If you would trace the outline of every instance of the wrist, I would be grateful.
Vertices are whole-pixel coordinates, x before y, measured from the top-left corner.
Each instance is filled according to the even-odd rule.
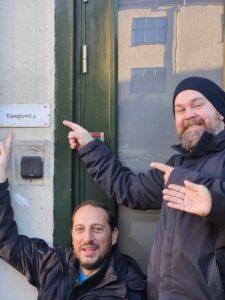
[[[7,178],[6,174],[2,175],[4,174],[1,175],[0,173],[0,183],[4,183],[7,179]]]

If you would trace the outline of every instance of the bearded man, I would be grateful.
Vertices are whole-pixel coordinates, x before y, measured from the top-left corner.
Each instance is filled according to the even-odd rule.
[[[68,135],[70,147],[77,150],[88,171],[105,192],[119,204],[125,205],[131,208],[144,210],[161,208],[160,220],[151,252],[148,269],[148,300],[225,300],[225,279],[224,275],[225,265],[225,132],[224,128],[225,106],[225,92],[216,84],[207,78],[197,77],[189,77],[180,82],[175,90],[173,100],[173,109],[177,134],[181,143],[172,148],[179,153],[174,155],[164,164],[155,162],[151,163],[152,169],[146,174],[142,173],[134,174],[129,168],[123,167],[116,157],[101,141],[93,139],[87,130],[72,122],[64,121],[64,125],[73,130]],[[189,201],[183,202],[184,198]]]

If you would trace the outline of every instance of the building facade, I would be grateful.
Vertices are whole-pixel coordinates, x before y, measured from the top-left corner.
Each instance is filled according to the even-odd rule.
[[[103,194],[86,173],[77,156],[72,154],[67,143],[67,129],[62,126],[62,120],[67,119],[74,120],[92,131],[115,151],[123,163],[135,171],[148,171],[150,161],[166,161],[172,152],[169,146],[177,142],[172,111],[172,93],[177,83],[185,77],[194,75],[208,77],[224,87],[224,2],[220,0],[166,0],[78,0],[0,0],[0,7],[0,137],[3,138],[10,129],[13,133],[13,145],[9,177],[11,184],[12,203],[20,233],[33,237],[41,237],[51,245],[70,244],[70,230],[72,209],[75,205],[88,198],[96,198],[107,202],[118,213],[120,232],[120,247],[122,251],[136,257],[144,272],[160,211],[132,211],[126,208],[116,208],[115,204]],[[25,278],[0,259],[0,292],[2,300],[32,300],[37,298],[37,290],[27,282]],[[41,161],[39,176],[35,177],[31,172],[24,177],[23,170],[24,157],[32,158],[37,156]]]

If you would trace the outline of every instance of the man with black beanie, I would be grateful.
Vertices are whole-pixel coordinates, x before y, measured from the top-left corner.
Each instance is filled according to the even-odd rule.
[[[209,79],[200,77],[189,77],[180,82],[175,90],[173,100],[173,108],[177,134],[180,140],[180,144],[172,147],[177,152],[164,164],[155,162],[151,164],[152,169],[146,174],[142,173],[134,174],[129,168],[123,167],[116,157],[101,141],[93,139],[88,131],[75,123],[64,121],[64,125],[72,129],[68,136],[70,147],[77,150],[88,171],[94,179],[109,196],[116,200],[118,204],[125,205],[131,208],[144,210],[161,208],[160,221],[153,245],[148,270],[148,300],[225,300],[225,132],[224,128],[225,106],[225,93],[219,86]]]

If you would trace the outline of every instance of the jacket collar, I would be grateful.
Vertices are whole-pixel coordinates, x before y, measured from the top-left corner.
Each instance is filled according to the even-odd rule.
[[[172,148],[184,156],[188,157],[192,158],[191,157],[195,158],[203,156],[210,153],[219,151],[225,148],[225,129],[218,134],[216,135],[206,132],[204,132],[200,139],[194,148],[190,151],[188,151],[181,146],[181,144],[176,145],[172,146]]]
[[[94,274],[88,279],[82,283],[83,288],[90,290],[86,293],[90,296],[90,295],[94,296],[95,294],[99,296],[99,289],[103,289],[101,290],[104,291],[104,297],[109,296],[107,297],[112,297],[112,296],[120,298],[125,298],[126,292],[126,286],[124,281],[122,281],[118,280],[118,275],[114,267],[117,262],[117,249],[112,249],[112,251],[104,263],[102,267],[98,272]],[[111,287],[110,283],[115,282],[117,287],[116,290],[114,285],[112,286]],[[76,263],[77,265],[77,261],[76,259]]]

